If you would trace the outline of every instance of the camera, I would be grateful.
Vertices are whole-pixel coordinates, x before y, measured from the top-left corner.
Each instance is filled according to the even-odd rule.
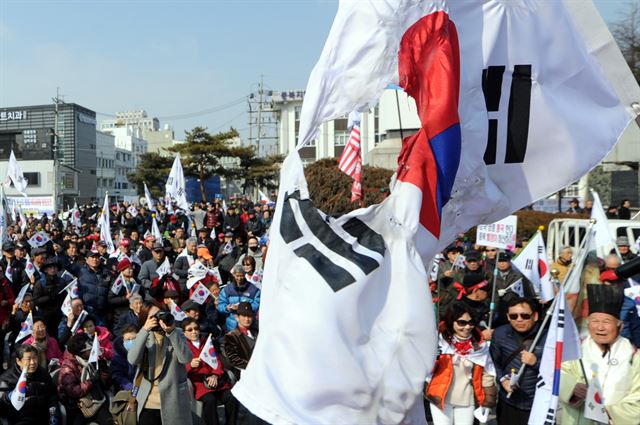
[[[175,320],[174,316],[168,311],[162,310],[158,312],[153,316],[159,321],[161,321],[167,326],[171,326],[174,324]],[[163,329],[158,325],[157,327],[152,330],[154,331],[160,331]]]

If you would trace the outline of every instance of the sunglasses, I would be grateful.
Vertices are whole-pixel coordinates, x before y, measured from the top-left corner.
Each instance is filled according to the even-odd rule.
[[[533,314],[529,313],[509,313],[508,316],[510,320],[517,320],[518,318],[519,317],[524,320],[529,320],[532,318]]]
[[[475,322],[472,320],[464,320],[460,319],[455,321],[457,325],[461,327],[470,326],[474,327],[475,326]]]
[[[494,249],[490,249],[486,250],[486,252],[496,252],[496,250]]]
[[[188,328],[184,330],[187,332],[191,332],[198,331],[201,329],[198,327],[194,328]]]

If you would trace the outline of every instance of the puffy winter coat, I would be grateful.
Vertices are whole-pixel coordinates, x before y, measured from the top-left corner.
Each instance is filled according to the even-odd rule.
[[[518,371],[521,365],[521,353],[523,349],[528,351],[539,328],[539,324],[535,325],[530,331],[523,335],[515,331],[510,324],[498,327],[494,332],[490,348],[491,355],[496,369],[496,376],[497,380],[509,375],[512,370]],[[502,386],[499,386],[499,397],[500,401],[522,410],[530,410],[534,398],[544,343],[538,343],[533,352],[537,359],[535,365],[525,367],[523,374],[519,382],[519,388],[512,393],[511,397],[507,399],[507,393]],[[546,329],[541,336],[540,341],[546,341]]]
[[[233,314],[227,311],[227,306],[243,302],[249,302],[254,312],[258,311],[260,303],[260,290],[254,285],[247,282],[245,286],[241,289],[234,283],[226,286],[221,290],[218,303],[218,311],[223,314],[227,315],[226,323],[227,333],[237,327],[237,322]]]
[[[107,273],[104,273],[102,267],[95,271],[92,270],[86,265],[79,270],[78,283],[79,296],[83,301],[88,312],[96,315],[103,320],[107,311],[108,301],[108,294],[110,290],[111,281]]]

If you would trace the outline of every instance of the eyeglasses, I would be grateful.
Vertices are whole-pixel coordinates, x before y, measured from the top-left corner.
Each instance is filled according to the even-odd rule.
[[[484,251],[488,252],[496,252],[496,250],[494,249],[488,249]]]
[[[185,331],[187,332],[191,332],[198,331],[201,329],[198,327],[194,327],[196,328],[186,328]]]
[[[510,320],[517,320],[519,317],[524,320],[529,320],[532,318],[533,314],[529,313],[509,313],[508,316]]]
[[[455,321],[456,324],[461,327],[469,326],[473,327],[475,326],[475,322],[472,320],[464,320],[460,319]]]

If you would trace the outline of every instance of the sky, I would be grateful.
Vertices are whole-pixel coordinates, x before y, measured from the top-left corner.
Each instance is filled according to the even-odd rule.
[[[248,126],[246,97],[257,89],[262,74],[267,90],[304,90],[308,76],[320,53],[337,9],[337,0],[5,0],[0,0],[0,108],[51,103],[58,87],[65,101],[77,103],[97,112],[98,122],[120,111],[145,109],[149,115],[174,126],[176,139],[183,139],[185,130],[202,125],[215,133],[233,126],[246,136]],[[596,6],[607,23],[614,22],[625,9],[628,0],[595,0]]]

